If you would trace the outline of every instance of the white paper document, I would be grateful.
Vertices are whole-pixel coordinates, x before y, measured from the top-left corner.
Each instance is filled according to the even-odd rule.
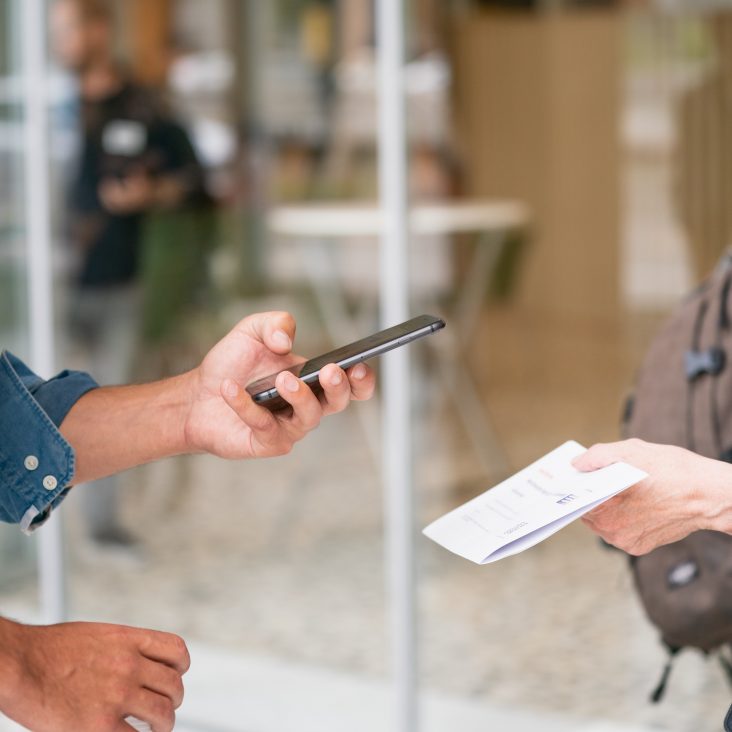
[[[572,466],[572,460],[586,451],[578,442],[569,441],[518,473],[430,524],[423,532],[426,536],[454,553],[479,564],[486,564],[521,552],[539,543],[605,501],[647,477],[646,473],[625,463],[617,463],[593,472],[581,473]]]

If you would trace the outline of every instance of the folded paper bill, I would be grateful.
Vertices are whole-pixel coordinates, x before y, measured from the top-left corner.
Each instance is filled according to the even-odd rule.
[[[486,564],[521,552],[539,543],[597,506],[647,477],[646,473],[625,463],[617,463],[593,472],[581,473],[572,466],[571,461],[586,450],[577,442],[569,441],[506,480],[430,524],[423,532],[426,536],[452,552],[479,564]]]

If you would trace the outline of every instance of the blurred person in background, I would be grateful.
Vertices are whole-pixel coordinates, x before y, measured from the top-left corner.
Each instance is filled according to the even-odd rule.
[[[45,382],[10,353],[0,353],[0,519],[30,532],[41,526],[75,484],[99,479],[143,463],[174,455],[204,452],[234,460],[270,457],[286,454],[327,416],[344,410],[352,400],[370,399],[374,389],[374,374],[362,363],[345,372],[332,363],[319,373],[323,394],[319,397],[287,370],[277,375],[276,388],[292,409],[274,414],[255,404],[243,387],[257,378],[282,371],[300,360],[291,353],[296,324],[288,313],[274,312],[250,316],[239,323],[191,371],[152,384],[99,388],[88,374],[66,371]],[[65,623],[49,626],[27,626],[0,617],[0,712],[35,732],[129,732],[132,728],[123,721],[130,715],[149,723],[155,732],[171,732],[183,694],[182,676],[190,664],[184,641],[167,633],[99,623]],[[220,507],[222,521],[227,521],[225,505]]]
[[[80,152],[69,186],[68,203],[69,230],[78,263],[72,285],[69,328],[76,348],[81,352],[85,365],[103,385],[129,382],[130,372],[141,324],[140,262],[145,219],[155,212],[172,211],[193,205],[205,198],[203,173],[185,130],[167,115],[158,95],[135,84],[114,57],[112,45],[112,20],[108,6],[101,0],[55,0],[52,6],[51,25],[54,50],[59,62],[77,77],[79,90],[78,113]],[[134,537],[121,525],[118,507],[118,483],[113,477],[89,486],[84,506],[90,537],[96,548],[127,552],[135,547]],[[180,282],[157,284],[157,300],[180,298]],[[180,264],[177,259],[170,263],[174,268]]]

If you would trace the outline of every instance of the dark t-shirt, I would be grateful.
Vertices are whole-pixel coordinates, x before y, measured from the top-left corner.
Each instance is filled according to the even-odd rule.
[[[77,173],[71,185],[70,210],[73,237],[82,254],[77,283],[82,287],[101,287],[125,284],[133,281],[137,273],[144,212],[128,215],[111,214],[103,206],[98,193],[101,183],[108,178],[122,179],[128,175],[142,172],[153,177],[162,175],[179,177],[188,192],[185,204],[203,195],[203,174],[187,134],[181,126],[163,113],[161,106],[148,90],[126,83],[115,94],[100,100],[81,100],[82,146]]]

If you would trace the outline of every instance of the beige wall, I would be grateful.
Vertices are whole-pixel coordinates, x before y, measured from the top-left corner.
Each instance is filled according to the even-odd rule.
[[[598,318],[614,320],[619,310],[619,166],[620,17],[616,12],[604,10],[542,15],[523,13],[483,14],[462,19],[456,29],[457,129],[467,171],[469,192],[474,195],[513,196],[529,202],[536,216],[535,236],[522,267],[519,300],[526,308],[562,318]]]

